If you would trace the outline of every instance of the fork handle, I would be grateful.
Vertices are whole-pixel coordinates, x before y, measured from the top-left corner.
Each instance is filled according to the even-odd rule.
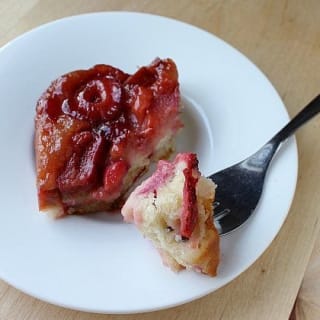
[[[260,149],[253,155],[245,160],[242,165],[245,167],[255,168],[255,170],[266,170],[268,167],[281,142],[282,142],[290,136],[299,128],[309,120],[313,117],[320,112],[320,95],[315,98],[303,109],[283,128],[275,135]]]
[[[287,125],[276,134],[269,142],[270,143],[274,143],[278,145],[283,141],[289,137],[298,129],[308,121],[320,112],[320,95],[318,95],[290,121]]]

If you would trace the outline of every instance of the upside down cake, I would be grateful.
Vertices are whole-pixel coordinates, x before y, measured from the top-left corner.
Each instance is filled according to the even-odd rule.
[[[112,209],[120,206],[128,190],[137,178],[148,168],[150,163],[169,155],[173,148],[173,138],[182,124],[179,118],[180,108],[180,98],[177,67],[171,59],[157,59],[148,66],[142,67],[131,75],[109,65],[97,65],[90,69],[70,72],[56,79],[42,95],[38,101],[36,108],[35,129],[35,148],[39,209],[50,213],[56,218],[67,214],[82,213]]]

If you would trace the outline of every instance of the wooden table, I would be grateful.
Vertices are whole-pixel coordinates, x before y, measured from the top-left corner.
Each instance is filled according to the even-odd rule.
[[[275,86],[283,99],[291,116],[295,113],[320,91],[320,2],[316,0],[301,1],[297,0],[215,0],[156,1],[94,0],[67,0],[63,1],[49,0],[0,0],[0,46],[22,33],[41,24],[64,16],[96,11],[120,10],[148,12],[171,17],[196,25],[213,33],[230,43],[246,55],[264,71]],[[318,163],[320,156],[320,118],[317,118],[297,134],[299,153],[299,176],[297,190],[291,210],[285,224],[272,244],[256,263],[234,281],[216,292],[201,299],[185,305],[167,310],[139,315],[125,316],[98,315],[73,311],[48,304],[21,293],[0,280],[0,319],[10,320],[15,319],[78,319],[173,319],[260,319],[288,319],[292,308],[320,226],[318,216],[320,206],[316,196],[320,188],[320,167]]]

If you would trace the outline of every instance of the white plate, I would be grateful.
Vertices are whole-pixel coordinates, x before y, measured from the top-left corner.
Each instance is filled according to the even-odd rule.
[[[0,278],[26,293],[54,304],[81,310],[106,313],[131,313],[155,310],[185,303],[214,291],[229,282],[249,267],[266,249],[278,232],[288,212],[295,189],[297,173],[297,153],[295,140],[291,139],[281,151],[268,175],[262,200],[256,213],[244,227],[223,238],[221,242],[222,254],[218,277],[211,278],[187,271],[176,274],[163,266],[157,253],[132,225],[123,224],[119,215],[96,214],[82,217],[74,217],[53,221],[38,212],[37,205],[32,138],[36,100],[52,80],[62,74],[75,69],[86,68],[98,63],[107,63],[133,73],[139,65],[149,64],[155,57],[172,57],[177,64],[180,72],[181,91],[186,105],[184,117],[187,125],[178,140],[178,150],[190,150],[198,153],[202,172],[208,175],[251,154],[288,121],[288,115],[280,98],[266,77],[244,56],[221,40],[206,32],[192,26],[173,20],[156,16],[136,13],[114,12],[92,14],[72,17],[47,24],[25,34],[3,47],[0,52],[0,95],[1,99],[0,142],[1,209],[0,214]]]

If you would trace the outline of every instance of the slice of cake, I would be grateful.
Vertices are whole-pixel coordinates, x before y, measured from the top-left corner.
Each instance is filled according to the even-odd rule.
[[[213,204],[215,193],[215,184],[210,180],[202,176],[198,169],[198,161],[195,154],[189,153],[179,153],[172,163],[164,160],[160,161],[154,174],[133,191],[123,207],[121,212],[126,222],[134,222],[143,235],[151,240],[160,253],[164,264],[169,266],[173,270],[177,271],[185,268],[194,270],[212,276],[216,276],[219,259],[219,238],[218,233],[213,223]]]
[[[151,162],[169,155],[173,148],[173,138],[182,124],[179,118],[180,106],[180,98],[177,67],[171,59],[156,59],[151,65],[141,68],[131,76],[109,65],[97,65],[90,69],[71,72],[56,79],[42,95],[37,104],[35,122],[35,150],[39,206],[40,210],[49,212],[56,217],[68,214],[107,210],[119,207],[126,192],[133,183],[148,167]]]

